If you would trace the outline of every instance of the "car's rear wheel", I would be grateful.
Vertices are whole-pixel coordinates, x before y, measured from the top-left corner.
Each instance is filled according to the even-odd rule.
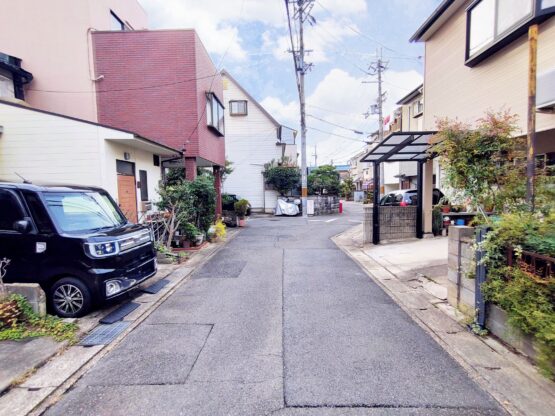
[[[55,282],[51,288],[49,300],[52,311],[58,316],[66,318],[71,318],[80,317],[86,314],[90,310],[92,302],[91,293],[87,286],[81,280],[71,277],[65,277]]]

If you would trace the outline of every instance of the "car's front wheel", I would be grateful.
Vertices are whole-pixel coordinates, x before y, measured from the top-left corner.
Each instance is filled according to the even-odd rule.
[[[86,285],[78,279],[71,277],[65,277],[55,282],[50,291],[49,301],[53,313],[61,317],[68,318],[74,318],[83,316],[90,310],[92,302],[90,291]]]

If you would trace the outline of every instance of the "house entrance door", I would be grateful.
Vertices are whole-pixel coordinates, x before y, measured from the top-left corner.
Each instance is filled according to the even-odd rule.
[[[131,162],[117,160],[118,190],[118,200],[120,208],[128,219],[133,222],[138,222],[137,200],[137,196],[135,174],[135,165]]]

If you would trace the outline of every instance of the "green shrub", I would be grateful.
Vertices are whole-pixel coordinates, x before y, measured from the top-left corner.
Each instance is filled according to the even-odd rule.
[[[73,344],[76,340],[77,325],[72,323],[66,323],[61,319],[52,315],[40,316],[35,313],[26,298],[17,294],[12,294],[6,298],[3,302],[15,302],[19,311],[18,318],[9,326],[0,328],[0,340],[18,340],[32,337],[47,336],[51,336],[57,341],[68,341]]]
[[[183,224],[180,230],[181,232],[187,240],[188,241],[192,242],[196,240],[197,236],[202,233],[194,224],[188,223],[184,223],[186,224]]]
[[[301,174],[298,168],[294,166],[275,166],[271,164],[268,164],[263,174],[266,184],[271,186],[283,196],[287,195],[293,190],[300,186]]]
[[[239,217],[239,218],[244,219],[246,215],[248,210],[249,204],[248,200],[244,199],[242,199],[234,203],[234,205],[235,211]]]

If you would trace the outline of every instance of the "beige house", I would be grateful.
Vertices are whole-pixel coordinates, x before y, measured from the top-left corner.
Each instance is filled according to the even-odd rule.
[[[520,133],[525,136],[527,128],[529,52],[528,29],[533,24],[539,24],[537,51],[537,96],[536,153],[545,155],[546,160],[552,162],[555,149],[555,115],[553,111],[555,100],[555,0],[520,0],[516,1],[494,0],[444,0],[412,37],[410,41],[425,42],[425,66],[423,98],[425,105],[423,120],[423,130],[433,130],[436,126],[436,119],[442,117],[457,118],[462,121],[472,123],[488,110],[498,111],[506,109],[518,115]]]

